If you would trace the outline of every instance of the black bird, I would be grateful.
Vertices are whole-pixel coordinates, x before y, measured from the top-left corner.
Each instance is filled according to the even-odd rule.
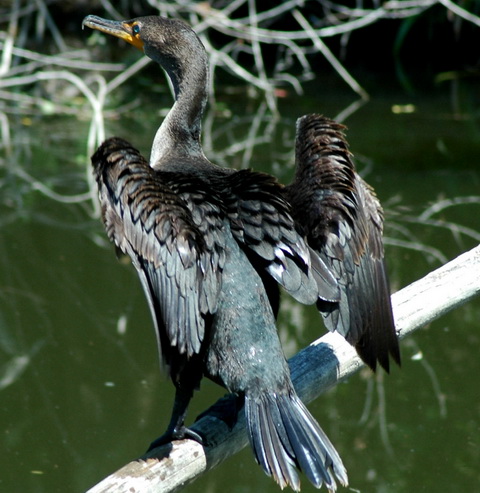
[[[215,166],[205,157],[200,144],[201,119],[206,102],[207,58],[203,45],[193,31],[181,21],[152,16],[117,22],[89,16],[82,21],[84,25],[126,40],[162,66],[173,84],[175,102],[156,134],[149,163],[127,142],[118,138],[108,139],[92,157],[105,226],[109,237],[121,251],[129,255],[139,275],[154,319],[161,358],[177,390],[170,424],[165,434],[153,444],[187,437],[202,440],[184,426],[188,404],[203,375],[222,385],[229,391],[243,397],[249,439],[257,461],[283,487],[287,485],[299,491],[300,483],[296,469],[301,469],[315,486],[325,485],[331,492],[336,489],[334,474],[343,485],[347,483],[346,472],[338,453],[295,393],[275,325],[275,313],[278,301],[272,281],[278,282],[301,303],[336,302],[340,299],[337,282],[319,258],[312,254],[295,228],[289,205],[282,197],[282,188],[272,176],[247,170],[235,171]]]
[[[309,246],[315,250],[330,268],[339,282],[342,297],[337,304],[318,299],[317,306],[325,318],[325,323],[330,330],[337,330],[355,347],[359,355],[368,366],[375,370],[377,362],[389,372],[389,355],[400,365],[400,353],[391,306],[389,284],[385,264],[382,238],[383,226],[383,211],[373,190],[357,173],[343,132],[345,126],[320,115],[312,114],[303,116],[297,121],[296,144],[296,170],[294,181],[284,189],[285,197],[290,203],[293,216],[299,233],[306,238]]]

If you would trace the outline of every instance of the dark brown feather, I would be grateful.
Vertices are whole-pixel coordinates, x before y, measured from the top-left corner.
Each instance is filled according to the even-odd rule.
[[[299,231],[306,236],[308,244],[322,258],[338,280],[342,296],[338,303],[326,303],[320,300],[316,305],[324,315],[327,327],[340,333],[354,346],[361,357],[374,370],[377,363],[389,371],[389,355],[400,364],[400,353],[394,323],[382,240],[383,224],[383,212],[379,202],[372,189],[357,173],[343,133],[345,127],[323,116],[312,114],[300,118],[297,123],[296,150],[296,173],[293,182],[285,188],[285,194],[292,207],[292,212]]]

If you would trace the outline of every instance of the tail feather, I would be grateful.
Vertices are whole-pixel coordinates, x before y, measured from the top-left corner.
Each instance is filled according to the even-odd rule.
[[[295,469],[295,462],[292,460],[293,452],[289,445],[285,450],[285,443],[288,443],[286,435],[280,430],[276,429],[275,423],[281,423],[274,418],[270,412],[272,408],[265,408],[258,407],[260,420],[259,423],[263,447],[261,447],[264,452],[262,456],[266,461],[267,466],[274,478],[279,478],[278,482],[282,488],[288,484],[291,484],[293,489],[297,490],[300,489],[300,481]],[[283,452],[287,450],[287,455]],[[288,448],[290,448],[289,454]]]
[[[257,461],[268,475],[272,476],[281,488],[289,486],[296,491],[300,491],[300,481],[297,470],[302,470],[315,487],[320,488],[323,483],[331,493],[337,490],[334,474],[342,485],[347,485],[348,480],[345,468],[336,450],[318,424],[295,393],[281,395],[272,393],[253,398],[247,394],[245,398],[245,408],[250,442]]]
[[[304,471],[308,478],[316,487],[320,487],[324,482],[328,488],[335,488],[335,483],[330,473],[329,468],[333,462],[328,455],[325,448],[322,443],[318,441],[318,435],[323,440],[327,437],[319,435],[318,430],[313,429],[309,420],[309,415],[305,416],[302,409],[295,409],[302,414],[302,420],[301,422],[298,415],[290,415],[282,408],[282,417],[287,428],[289,434],[294,442],[296,456],[300,469]]]
[[[289,443],[287,435],[280,430],[277,438],[274,422],[278,423],[277,429],[283,427],[281,420],[276,419],[272,417],[269,411],[275,411],[274,407],[263,406],[256,402],[252,402],[246,397],[245,406],[250,442],[256,459],[267,475],[273,476],[282,489],[289,484],[296,491],[300,491],[300,482],[295,467],[294,456],[294,452]]]

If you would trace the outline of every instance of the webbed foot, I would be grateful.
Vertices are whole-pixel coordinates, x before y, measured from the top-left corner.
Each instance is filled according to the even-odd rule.
[[[204,445],[204,440],[199,434],[183,425],[171,431],[167,430],[163,435],[153,441],[150,445],[147,451],[148,452],[158,447],[166,444],[176,440],[191,439],[196,441],[202,445]]]

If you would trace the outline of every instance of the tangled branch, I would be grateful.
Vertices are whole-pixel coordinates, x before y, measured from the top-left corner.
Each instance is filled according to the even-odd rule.
[[[201,37],[209,53],[211,62],[211,77],[210,98],[214,100],[214,82],[217,69],[225,70],[264,96],[265,105],[260,105],[259,113],[274,123],[271,115],[277,115],[278,88],[286,85],[301,94],[304,83],[316,76],[315,55],[322,54],[337,74],[360,98],[336,117],[341,121],[368,99],[368,94],[328,46],[327,39],[338,38],[343,49],[347,47],[351,34],[385,19],[400,19],[416,16],[437,5],[442,5],[451,15],[480,27],[480,18],[449,0],[392,0],[382,4],[375,1],[360,0],[354,8],[328,0],[289,0],[262,11],[256,0],[213,1],[209,3],[184,0],[168,3],[158,0],[145,0],[158,14],[186,19]],[[10,115],[36,115],[48,114],[81,115],[90,121],[85,155],[89,156],[104,137],[104,121],[108,96],[141,70],[149,61],[145,56],[128,68],[121,64],[92,61],[91,51],[86,49],[71,49],[64,33],[56,24],[51,12],[62,4],[57,0],[37,0],[33,2],[14,0],[8,10],[0,13],[0,23],[6,26],[0,33],[1,58],[0,63],[0,146],[8,157],[18,143],[13,141],[15,133],[10,130]],[[255,131],[262,127],[257,125],[249,134],[248,141],[222,152],[243,152],[242,164],[248,164],[254,147],[266,139]],[[51,41],[49,48],[54,54],[30,50],[33,26],[35,26],[35,38],[41,41],[48,37]],[[107,16],[121,17],[110,0],[101,0]],[[212,141],[206,124],[204,138],[206,142]],[[84,44],[90,42],[85,33]],[[274,52],[273,65],[271,54],[272,47]]]

